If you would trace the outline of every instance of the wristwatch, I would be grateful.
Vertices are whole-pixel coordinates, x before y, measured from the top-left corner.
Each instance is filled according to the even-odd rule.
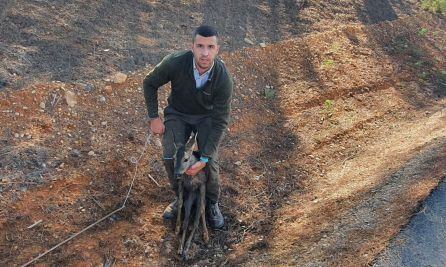
[[[208,163],[209,159],[208,157],[202,156],[201,155],[200,160],[201,162]]]

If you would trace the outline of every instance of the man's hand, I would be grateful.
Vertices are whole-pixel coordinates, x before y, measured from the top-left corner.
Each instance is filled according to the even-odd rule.
[[[206,163],[202,161],[198,161],[185,172],[185,174],[192,176],[193,176],[197,175],[199,171],[203,169],[206,165]]]
[[[163,134],[165,130],[165,127],[163,122],[159,117],[154,119],[153,119],[149,122],[150,126],[150,129],[152,133],[159,134]]]

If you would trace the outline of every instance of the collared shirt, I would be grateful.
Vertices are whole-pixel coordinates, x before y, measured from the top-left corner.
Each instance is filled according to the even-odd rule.
[[[212,65],[210,69],[201,75],[200,75],[196,66],[195,59],[194,57],[193,60],[193,69],[196,86],[197,89],[201,89],[204,84],[208,81],[210,74],[211,71],[214,65],[214,62],[212,62]]]

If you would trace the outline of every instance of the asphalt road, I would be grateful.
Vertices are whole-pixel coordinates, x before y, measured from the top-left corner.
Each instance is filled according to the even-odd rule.
[[[418,213],[414,215],[408,225],[395,237],[384,251],[376,260],[373,266],[377,267],[386,266],[397,267],[395,266],[419,267],[423,266],[440,267],[446,266],[446,176],[438,187],[432,192],[430,196],[426,199]]]

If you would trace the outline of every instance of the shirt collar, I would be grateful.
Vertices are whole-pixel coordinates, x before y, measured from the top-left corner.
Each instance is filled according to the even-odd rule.
[[[204,73],[200,75],[196,66],[195,58],[193,56],[193,67],[194,71],[196,71],[198,75],[203,76],[209,74],[213,68],[214,64],[214,62],[213,60],[211,68]]]

